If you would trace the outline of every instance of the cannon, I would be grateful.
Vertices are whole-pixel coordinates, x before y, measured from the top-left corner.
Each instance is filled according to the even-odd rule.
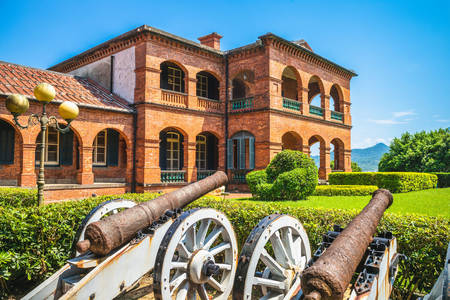
[[[392,196],[388,191],[380,190],[375,193],[366,208],[344,229],[337,226],[322,237],[323,241],[319,248],[313,253],[305,230],[299,220],[291,216],[275,213],[263,218],[248,236],[239,254],[237,240],[231,223],[223,213],[210,208],[197,208],[182,212],[182,208],[205,194],[226,184],[228,179],[225,173],[220,171],[202,180],[138,205],[131,201],[119,199],[103,203],[90,212],[79,227],[73,245],[73,257],[58,271],[26,295],[23,299],[112,299],[133,289],[145,274],[152,273],[154,298],[163,300],[174,299],[231,299],[235,300],[266,299],[340,299],[344,297],[352,299],[388,299],[396,273],[396,239],[389,233],[373,238],[378,223],[384,211],[392,202]],[[351,289],[347,288],[355,271],[359,276]]]

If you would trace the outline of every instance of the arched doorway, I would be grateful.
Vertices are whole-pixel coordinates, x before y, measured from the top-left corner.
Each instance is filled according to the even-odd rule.
[[[161,131],[160,134],[159,159],[159,163],[161,171],[161,182],[185,182],[184,157],[184,138],[183,134],[179,131],[173,128],[168,128]]]
[[[333,154],[332,161],[334,162],[332,165],[332,170],[335,171],[344,171],[345,162],[344,159],[344,143],[339,138],[335,138],[329,143],[332,147],[331,151],[332,150]]]
[[[18,178],[20,175],[20,158],[22,147],[22,141],[20,133],[16,133],[15,127],[9,123],[5,121],[0,119],[0,186],[17,186],[19,182]]]
[[[318,155],[319,169],[319,178],[322,179],[326,179],[326,171],[329,166],[327,166],[327,160],[329,164],[329,152],[327,152],[326,144],[324,139],[318,135],[314,135],[308,140],[308,144],[310,149],[311,154],[311,158]],[[317,148],[318,145],[318,150]],[[328,159],[327,157],[328,154]]]
[[[202,71],[198,73],[197,72],[196,79],[197,79],[196,90],[197,96],[200,97],[215,100],[219,100],[219,82],[215,76],[210,73],[206,71]]]
[[[253,134],[247,131],[240,131],[232,136],[227,142],[227,159],[228,169],[231,170],[232,176],[232,182],[237,183],[245,183],[245,175],[251,170],[255,169],[255,139]]]
[[[239,73],[233,78],[232,83],[232,91],[231,110],[238,110],[250,108],[254,106],[252,94],[253,92],[252,88],[254,83],[254,73],[248,70],[244,70]]]
[[[323,84],[319,77],[315,76],[312,76],[309,81],[308,86],[308,102],[310,105],[310,114],[323,117],[324,115],[325,102],[324,95],[324,91]]]
[[[282,137],[282,150],[290,149],[291,150],[302,151],[302,139],[297,133],[293,132],[286,132]]]
[[[301,111],[301,94],[300,90],[301,86],[300,77],[296,69],[292,67],[286,67],[282,74],[282,87],[283,107],[292,110]]]
[[[208,132],[204,132],[196,136],[196,159],[197,177],[197,181],[211,175],[217,170],[218,164],[218,140],[216,136]]]

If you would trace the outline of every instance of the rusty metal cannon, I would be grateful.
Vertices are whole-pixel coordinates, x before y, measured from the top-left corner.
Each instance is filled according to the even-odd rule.
[[[268,299],[299,299],[304,297],[317,300],[316,293],[323,299],[338,299],[356,267],[361,260],[372,260],[372,265],[385,262],[387,256],[391,262],[396,251],[394,238],[388,235],[371,240],[379,220],[393,198],[388,191],[378,191],[363,212],[343,231],[337,229],[327,234],[321,247],[312,255],[307,234],[299,220],[287,215],[273,214],[264,218],[251,232],[238,256],[237,241],[231,223],[223,213],[210,208],[192,209],[181,213],[181,208],[207,193],[227,183],[227,176],[222,172],[217,172],[212,176],[150,201],[138,205],[126,200],[116,200],[105,202],[93,210],[82,223],[76,235],[74,246],[75,257],[68,260],[67,264],[28,294],[23,299],[111,299],[132,289],[145,274],[153,272],[153,291],[156,299],[219,299],[228,299],[232,292],[233,300]],[[325,260],[334,253],[334,248],[341,248],[341,254],[352,258],[351,263],[336,263],[334,276],[320,272],[316,265],[324,261],[331,264],[335,263],[334,259]],[[365,286],[368,273],[360,270],[356,289],[359,294],[367,290]],[[357,241],[346,246],[347,232]],[[323,284],[315,285],[314,273],[323,279]],[[383,249],[390,252],[386,255],[379,255]],[[340,284],[337,289],[333,279]],[[320,289],[326,284],[330,284],[328,288]],[[377,295],[374,299],[386,299]],[[373,272],[373,265],[369,271]]]

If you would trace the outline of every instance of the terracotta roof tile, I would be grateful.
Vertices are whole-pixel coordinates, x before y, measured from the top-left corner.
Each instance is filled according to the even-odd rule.
[[[0,61],[0,94],[20,93],[32,98],[34,98],[33,91],[34,87],[40,83],[45,82],[52,84],[55,88],[56,92],[55,100],[60,100],[62,101],[69,100],[81,105],[85,104],[93,107],[119,109],[121,110],[132,111],[126,100],[123,99],[116,95],[112,94],[92,80],[87,79],[66,74],[23,66]]]

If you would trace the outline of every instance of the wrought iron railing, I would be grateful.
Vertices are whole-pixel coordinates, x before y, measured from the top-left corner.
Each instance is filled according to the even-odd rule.
[[[246,182],[246,174],[252,170],[231,170],[231,175],[232,173],[231,179],[231,183],[240,184],[245,184]]]
[[[335,111],[331,111],[331,119],[338,120],[338,121],[342,121],[343,119],[343,113]]]
[[[323,108],[311,105],[310,104],[309,110],[310,114],[321,116],[323,116],[324,110]]]
[[[215,170],[197,170],[197,180],[200,180],[205,178],[209,176],[214,174],[217,171]]]
[[[301,102],[299,102],[299,101],[287,98],[283,98],[283,108],[285,108],[293,110],[300,111],[301,106]]]
[[[248,109],[253,107],[253,97],[251,97],[247,98],[237,99],[231,100],[231,110],[241,110]]]
[[[161,182],[166,183],[174,183],[185,182],[185,177],[186,171],[182,170],[161,170]]]

